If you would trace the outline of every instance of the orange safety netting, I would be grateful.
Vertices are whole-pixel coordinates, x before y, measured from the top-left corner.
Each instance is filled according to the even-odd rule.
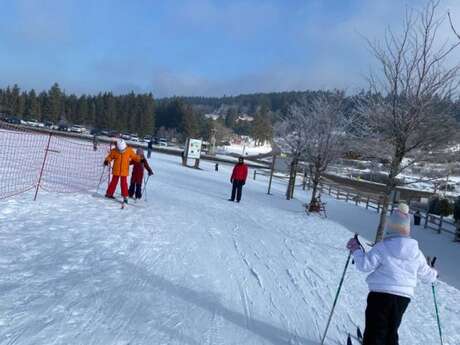
[[[85,192],[94,190],[108,180],[109,170],[103,168],[103,161],[109,150],[109,144],[103,143],[96,145],[90,141],[75,137],[67,137],[54,132],[38,131],[30,130],[21,126],[16,126],[0,121],[0,200],[31,190],[40,188],[47,191],[64,193],[77,192]]]

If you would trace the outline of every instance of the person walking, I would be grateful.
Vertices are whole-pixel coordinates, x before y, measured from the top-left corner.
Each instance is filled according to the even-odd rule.
[[[154,144],[153,138],[150,138],[149,143],[148,141],[147,154],[147,158],[149,159],[151,158],[151,154],[153,150],[153,142]]]
[[[232,174],[230,180],[232,184],[232,190],[231,197],[228,201],[235,201],[235,196],[237,202],[240,202],[242,195],[242,190],[244,185],[245,185],[248,173],[248,167],[244,162],[244,158],[240,157],[237,164],[234,166]]]
[[[120,180],[121,192],[123,198],[125,203],[129,202],[128,201],[128,191],[127,178],[129,174],[129,166],[131,161],[140,162],[142,158],[138,156],[131,147],[128,147],[125,141],[119,138],[116,142],[115,148],[113,148],[107,156],[104,161],[104,165],[109,166],[113,160],[112,173],[112,178],[106,192],[106,197],[114,200],[114,193],[116,189],[119,180]]]
[[[437,278],[437,271],[428,264],[426,259],[420,249],[416,240],[410,237],[410,217],[408,204],[400,203],[398,207],[388,219],[384,240],[375,244],[367,254],[357,239],[353,238],[348,241],[347,247],[352,253],[357,270],[364,272],[371,272],[366,279],[370,292],[367,298],[367,306],[365,314],[365,328],[363,340],[363,345],[399,345],[398,330],[407,307],[414,293],[418,278],[425,283],[433,283]]]

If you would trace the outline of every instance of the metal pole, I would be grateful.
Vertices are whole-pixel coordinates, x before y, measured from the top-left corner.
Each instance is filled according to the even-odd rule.
[[[45,150],[45,154],[40,172],[39,178],[38,180],[34,198],[34,201],[36,201],[38,193],[39,188],[41,183],[42,178],[44,169],[45,166],[48,153],[51,139],[52,135],[51,131],[49,134],[47,145]]]
[[[443,345],[442,331],[441,326],[438,307],[437,301],[435,288],[435,284],[433,282],[432,284],[432,291],[434,302],[436,315],[437,321],[438,329],[440,340],[440,344]],[[434,257],[431,263],[431,267],[434,267],[437,257]]]
[[[100,177],[99,182],[97,186],[96,193],[100,192],[99,191],[100,186],[102,182],[103,176],[104,175],[106,166],[104,164],[103,169],[103,170]]]
[[[270,175],[269,182],[268,190],[267,194],[271,195],[271,188],[272,182],[274,171],[276,159],[276,155],[273,155],[272,160]]]
[[[142,194],[144,195],[144,199],[147,203],[147,189],[146,189],[148,181],[149,181],[150,175],[149,175],[146,180],[144,184],[143,192]]]
[[[343,283],[347,269],[348,268],[352,253],[350,251],[347,258],[346,264],[344,268],[342,276],[336,293],[331,312],[330,313],[327,323],[321,342],[321,345],[324,345],[324,343],[331,320],[334,312]]]

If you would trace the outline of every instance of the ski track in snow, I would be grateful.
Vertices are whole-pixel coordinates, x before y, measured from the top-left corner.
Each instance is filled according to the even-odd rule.
[[[321,338],[347,255],[344,245],[351,233],[338,223],[302,213],[301,201],[284,201],[284,185],[274,182],[273,195],[266,195],[266,179],[248,180],[240,204],[228,202],[230,167],[222,164],[216,173],[211,163],[201,162],[203,170],[181,168],[178,158],[157,154],[150,163],[157,173],[148,184],[148,202],[141,201],[121,211],[119,205],[101,198],[78,194],[64,195],[41,193],[37,202],[31,202],[31,193],[0,202],[0,345],[159,344],[232,344],[317,345]],[[363,276],[350,265],[325,344],[344,344],[348,332],[354,333],[356,325],[363,325],[367,288]],[[438,338],[430,286],[420,284],[401,327],[401,344],[437,344]],[[446,345],[460,344],[460,291],[440,281],[437,286]]]

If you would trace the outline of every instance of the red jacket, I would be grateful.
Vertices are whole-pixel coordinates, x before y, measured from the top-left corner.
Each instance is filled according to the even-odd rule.
[[[153,173],[146,159],[144,159],[143,162],[130,162],[133,166],[132,174],[131,177],[131,181],[134,183],[142,183],[143,181],[144,171],[144,167],[149,173]]]
[[[231,180],[240,181],[246,181],[248,173],[248,168],[246,164],[243,163],[239,163],[235,165],[231,176]]]

